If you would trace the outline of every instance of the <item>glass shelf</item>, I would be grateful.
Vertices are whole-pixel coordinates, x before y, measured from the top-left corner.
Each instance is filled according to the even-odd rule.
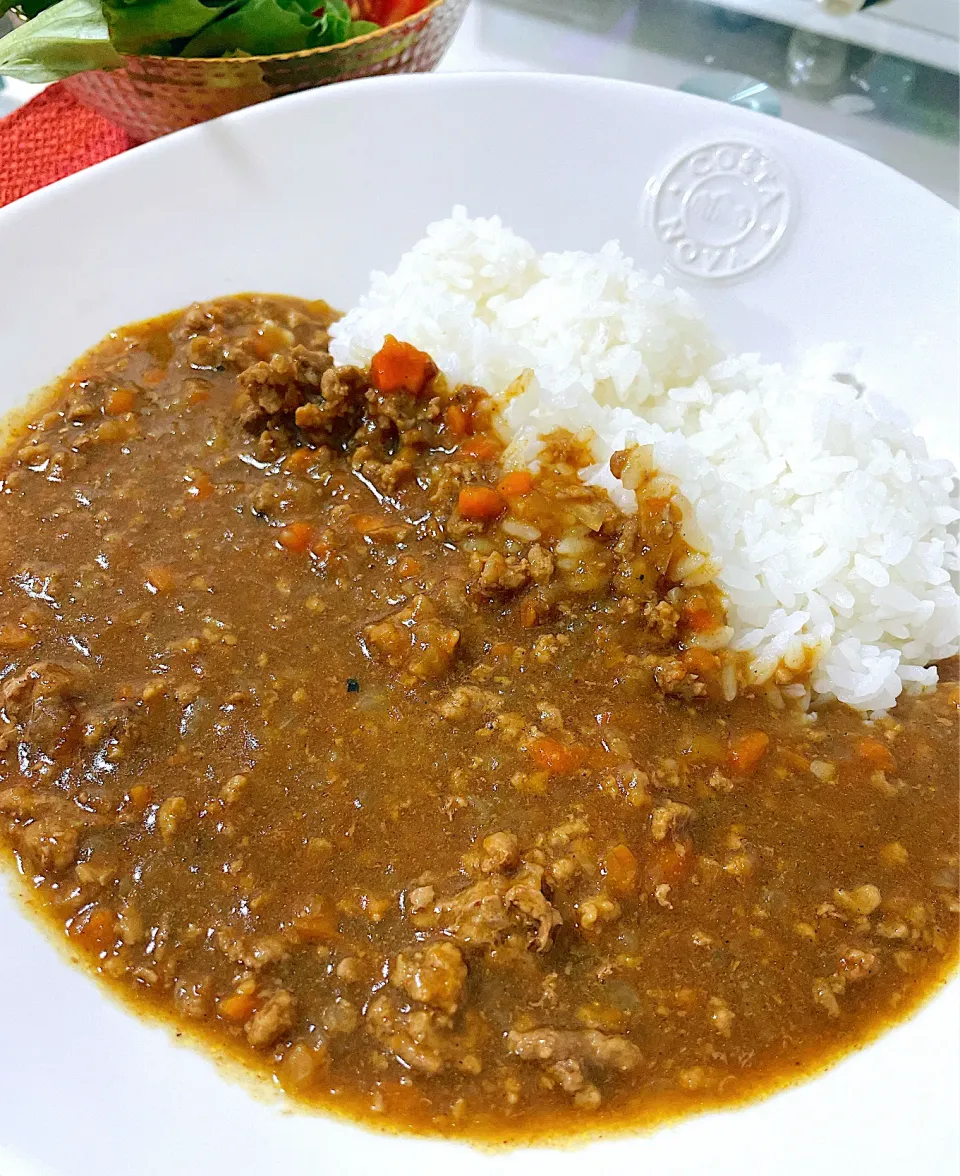
[[[441,70],[506,69],[582,73],[644,82],[665,87],[721,92],[728,73],[732,94],[747,76],[771,88],[769,107],[781,117],[848,144],[896,168],[956,205],[960,200],[960,123],[957,76],[946,71],[696,0],[473,0],[462,29],[441,66]]]

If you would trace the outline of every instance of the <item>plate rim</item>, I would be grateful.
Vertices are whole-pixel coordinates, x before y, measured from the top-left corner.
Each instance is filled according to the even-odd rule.
[[[756,129],[776,124],[775,138],[782,133],[799,143],[814,144],[835,154],[840,159],[852,156],[889,182],[907,186],[915,197],[929,201],[931,211],[946,215],[960,234],[960,210],[916,180],[855,147],[787,120],[697,95],[644,82],[586,74],[528,71],[475,71],[389,74],[343,81],[275,97],[134,146],[125,151],[51,183],[0,208],[0,234],[19,216],[75,187],[106,181],[114,172],[162,155],[222,128],[280,117],[279,111],[299,105],[338,101],[361,87],[386,89],[457,88],[467,83],[487,87],[517,84],[535,89],[578,88],[625,93],[641,90],[651,102],[674,104],[717,113],[718,108],[735,121]]]

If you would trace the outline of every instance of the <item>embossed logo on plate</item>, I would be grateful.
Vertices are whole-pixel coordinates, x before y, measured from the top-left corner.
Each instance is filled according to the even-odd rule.
[[[704,145],[685,154],[667,169],[656,188],[653,200],[654,228],[674,268],[687,275],[706,280],[730,278],[747,273],[771,255],[782,238],[788,224],[792,205],[791,184],[783,166],[758,148],[740,142],[730,141]]]

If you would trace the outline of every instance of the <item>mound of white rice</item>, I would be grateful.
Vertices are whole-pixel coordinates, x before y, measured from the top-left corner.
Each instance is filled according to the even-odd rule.
[[[748,651],[753,682],[767,682],[782,664],[795,670],[814,660],[813,691],[873,712],[891,707],[903,688],[916,689],[936,683],[936,671],[927,664],[958,651],[960,603],[951,575],[958,569],[953,468],[932,458],[901,416],[841,376],[825,352],[802,372],[787,372],[752,355],[724,356],[692,296],[644,276],[613,242],[597,253],[540,254],[496,219],[469,219],[459,207],[450,219],[433,225],[390,275],[374,273],[369,293],[333,329],[332,349],[336,362],[367,365],[388,332],[429,352],[450,381],[480,385],[503,402],[501,421],[513,464],[534,465],[542,436],[561,426],[588,439],[598,463],[585,476],[607,488],[625,510],[635,507],[634,496],[609,474],[610,454],[633,443],[652,446],[653,464],[675,484],[689,546],[710,556],[706,569],[726,594],[731,649]],[[521,396],[503,397],[512,380],[529,368],[535,377]],[[703,566],[690,574],[703,581]]]

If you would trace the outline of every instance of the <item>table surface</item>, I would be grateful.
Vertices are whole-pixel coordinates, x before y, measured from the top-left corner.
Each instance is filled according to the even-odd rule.
[[[792,27],[725,10],[697,0],[473,0],[457,37],[439,68],[444,71],[480,71],[501,70],[567,72],[625,79],[673,88],[694,80],[694,87],[723,84],[721,71],[748,75],[769,87],[766,97],[780,107],[780,117],[848,144],[896,168],[954,204],[960,203],[960,165],[957,75],[796,30]],[[40,88],[8,80],[0,95],[0,113],[27,99]]]

